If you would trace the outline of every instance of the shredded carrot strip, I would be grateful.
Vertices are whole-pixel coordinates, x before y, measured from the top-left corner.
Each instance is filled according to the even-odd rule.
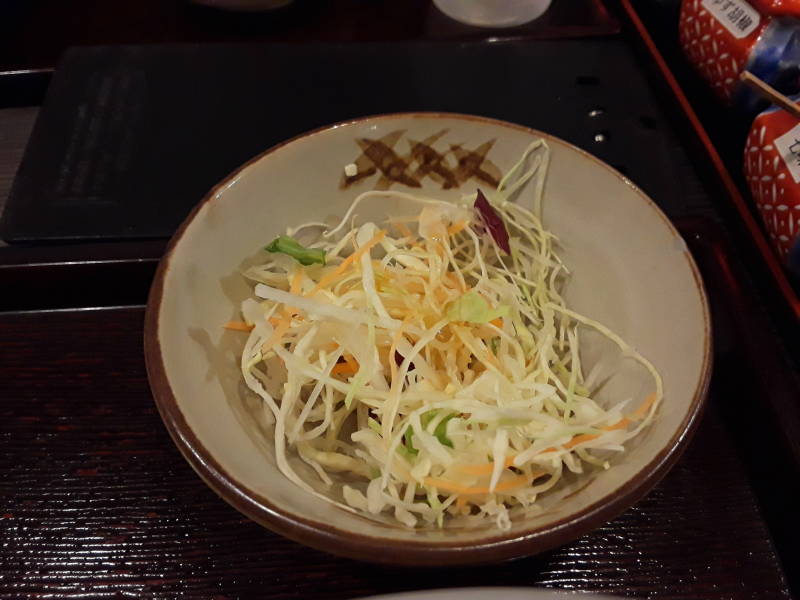
[[[601,428],[606,431],[612,431],[626,428],[629,425],[633,422],[630,417],[625,417],[616,423],[612,425]]]
[[[237,331],[250,332],[254,327],[254,325],[248,325],[247,323],[239,321],[230,321],[224,325],[225,329]]]
[[[373,247],[379,243],[386,235],[386,230],[380,230],[379,232],[349,256],[331,272],[322,277],[316,285],[307,295],[312,296],[318,291],[327,287],[341,276],[351,264],[358,260]]]
[[[268,319],[268,322],[274,326],[272,327],[277,327],[284,319],[285,317],[289,316],[293,317],[297,321],[304,321],[304,317],[296,313],[291,312],[288,314],[284,313],[284,317],[272,317]],[[334,345],[332,349],[336,349],[338,346]]]
[[[341,363],[337,363],[331,370],[331,374],[355,374],[358,370],[358,363],[349,355],[345,357],[345,362]]]
[[[657,398],[655,391],[649,395],[641,405],[631,414],[629,418],[635,421],[637,421],[645,417],[646,414],[655,402]]]
[[[444,282],[450,282],[454,288],[465,292],[470,288],[464,284],[464,282],[455,275],[455,273],[448,271],[443,275],[442,280]]]
[[[645,400],[629,417],[625,417],[616,423],[612,425],[600,428],[606,431],[612,431],[626,428],[630,424],[643,418],[656,399],[656,394],[652,392]],[[561,446],[567,450],[581,443],[595,439],[600,435],[592,434],[580,434]],[[554,447],[550,447],[541,452],[549,452],[558,450]]]
[[[415,237],[411,230],[403,223],[395,223],[395,225],[400,232],[406,237],[412,238],[413,239]]]
[[[430,240],[426,240],[426,247],[429,253],[436,254],[440,259],[444,259],[445,255],[444,247],[442,242],[436,237]]]
[[[261,347],[262,354],[264,354],[280,343],[286,333],[290,327],[292,319],[291,317],[287,317],[278,324],[270,337]]]
[[[446,290],[443,286],[437,286],[434,291],[434,295],[436,299],[440,302],[446,301],[449,297]]]
[[[424,294],[425,290],[424,286],[421,282],[417,281],[411,281],[402,286],[407,292],[411,293]]]
[[[468,221],[460,221],[455,223],[448,227],[447,232],[448,236],[452,236],[462,231],[467,227]]]
[[[290,327],[293,320],[297,313],[297,308],[289,306],[284,306],[283,311],[284,317],[276,323],[273,321],[274,317],[269,320],[274,326],[274,331],[268,340],[262,346],[260,351],[264,354],[280,343]],[[304,273],[303,269],[298,269],[292,279],[290,286],[290,292],[296,294],[300,291],[302,280]]]
[[[488,462],[490,463],[479,464],[463,465],[457,466],[458,470],[466,474],[475,475],[491,475],[494,468],[494,462]],[[504,469],[512,466],[515,457],[511,456],[506,458],[504,462]]]
[[[625,417],[616,423],[602,428],[606,431],[611,431],[621,429],[626,427],[632,423],[644,418],[647,412],[656,400],[656,392],[651,393],[637,409],[627,417]]]
[[[345,363],[338,363],[330,370],[330,375],[335,375],[349,373],[351,368]]]
[[[344,358],[346,362],[349,366],[353,372],[357,372],[359,369],[359,365],[358,363],[353,356],[348,354],[344,356]]]
[[[569,442],[563,444],[563,447],[568,449],[573,447],[581,443],[595,439],[599,437],[599,435],[591,434],[582,434],[572,438]]]
[[[502,329],[503,325],[503,321],[502,317],[499,317],[489,322],[492,326],[493,325],[498,328]]]
[[[301,289],[304,272],[303,268],[298,268],[295,272],[290,284],[290,293],[298,295]],[[297,314],[298,310],[294,307],[285,305],[283,309],[283,313],[285,316],[290,318]]]
[[[477,495],[490,493],[488,486],[467,486],[443,479],[427,477],[423,480],[425,485],[431,487],[435,487],[440,490],[456,493],[462,495]],[[512,478],[500,483],[495,486],[494,493],[511,491],[528,485],[534,480],[548,473],[543,472],[535,472],[532,477],[521,475]]]
[[[290,286],[290,293],[297,295],[300,291],[304,274],[304,269],[298,268],[295,273],[292,279]]]

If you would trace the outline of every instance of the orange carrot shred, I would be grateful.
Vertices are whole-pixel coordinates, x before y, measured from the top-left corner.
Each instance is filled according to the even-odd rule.
[[[337,363],[331,370],[331,375],[344,374],[354,374],[358,371],[348,362],[341,363]]]
[[[413,239],[415,237],[411,230],[403,223],[397,223],[395,224],[398,230],[406,237],[412,238]]]
[[[298,268],[295,273],[292,279],[290,286],[290,293],[297,295],[300,291],[301,287],[304,273],[303,269]]]
[[[331,272],[325,275],[307,295],[312,296],[318,291],[327,287],[341,276],[350,265],[356,261],[384,238],[386,234],[386,230],[380,230],[379,232],[349,256]]]
[[[331,369],[331,374],[353,374],[357,373],[359,369],[359,365],[355,358],[351,354],[342,355],[344,362],[338,363]]]
[[[657,396],[655,392],[652,392],[646,399],[632,414],[630,418],[634,420],[638,420],[644,417],[656,400]]]
[[[453,236],[462,231],[467,227],[467,221],[460,221],[453,224],[448,227],[447,232],[449,236]]]
[[[494,462],[481,464],[463,465],[457,466],[458,470],[466,474],[475,475],[491,475],[494,468]],[[504,464],[504,468],[507,468],[513,465],[514,457],[510,456],[505,459]]]
[[[467,486],[454,482],[438,478],[426,477],[423,481],[426,486],[431,487],[435,487],[439,490],[456,493],[462,495],[477,495],[490,493],[488,486]],[[507,492],[530,484],[530,482],[548,473],[542,471],[533,473],[532,477],[525,475],[520,475],[499,483],[495,487],[494,492]]]
[[[262,353],[266,353],[274,347],[279,344],[290,327],[292,319],[291,317],[287,317],[277,325],[269,339],[262,345],[261,349]]]
[[[626,428],[630,424],[643,418],[656,399],[656,394],[652,392],[645,400],[629,417],[625,417],[616,423],[609,426],[601,427],[605,431],[613,431]],[[564,448],[569,449],[581,443],[595,439],[600,435],[592,434],[581,434],[573,438],[561,446]],[[549,447],[541,452],[550,452],[558,450],[554,447]]]
[[[248,325],[247,323],[239,321],[230,321],[224,325],[224,328],[230,330],[246,332],[251,332],[255,325]]]
[[[348,364],[350,368],[353,372],[357,372],[359,369],[359,365],[358,363],[353,356],[348,354],[349,355],[344,355],[344,358],[346,362],[346,364]]]

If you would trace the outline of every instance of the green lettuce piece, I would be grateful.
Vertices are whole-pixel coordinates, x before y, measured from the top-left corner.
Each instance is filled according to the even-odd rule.
[[[500,306],[493,309],[489,305],[481,296],[474,291],[468,291],[450,305],[446,315],[449,320],[454,321],[462,321],[474,323],[487,323],[499,317],[504,317],[508,316],[510,310],[508,306]]]
[[[273,253],[283,253],[293,258],[305,266],[316,264],[325,265],[325,251],[320,249],[310,249],[304,247],[291,237],[285,236],[280,236],[267,245],[264,250]]]
[[[434,436],[438,439],[440,443],[451,448],[453,447],[452,441],[447,437],[446,432],[447,424],[452,418],[456,417],[456,413],[452,413],[443,418],[434,430]],[[413,439],[414,435],[412,429],[409,425],[404,432],[404,444],[407,452],[415,456],[419,451],[413,446]],[[420,419],[423,429],[426,429],[431,420],[435,417],[438,411],[434,410],[425,413],[421,415]]]

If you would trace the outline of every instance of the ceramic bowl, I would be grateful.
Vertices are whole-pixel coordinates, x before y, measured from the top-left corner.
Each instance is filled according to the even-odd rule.
[[[414,565],[484,563],[537,553],[573,539],[623,512],[655,485],[683,451],[698,420],[708,384],[711,364],[710,323],[705,292],[696,266],[678,232],[653,202],[626,178],[592,156],[552,136],[509,123],[467,115],[414,113],[370,117],[323,128],[273,147],[237,170],[208,193],[188,216],[171,241],[153,283],[146,314],[145,349],[150,385],[164,422],[181,452],[206,483],[230,504],[255,521],[294,540],[332,553],[378,562]],[[665,399],[652,426],[627,444],[628,451],[616,457],[612,468],[566,481],[556,493],[544,496],[542,513],[514,522],[510,530],[449,528],[413,530],[350,513],[307,493],[286,479],[276,467],[269,421],[264,410],[240,382],[239,354],[246,336],[224,330],[222,324],[238,316],[239,303],[253,291],[238,270],[287,226],[343,213],[355,195],[368,189],[410,189],[448,199],[494,185],[535,137],[545,137],[553,153],[545,190],[544,222],[561,240],[561,256],[572,272],[564,295],[572,308],[611,327],[653,362],[664,379]],[[643,398],[651,379],[634,369],[624,369],[604,391],[607,401],[620,397]],[[607,349],[599,338],[588,335],[582,344],[583,363],[605,360]],[[438,156],[437,169],[420,168],[425,156]],[[358,175],[346,178],[343,167],[354,162]]]

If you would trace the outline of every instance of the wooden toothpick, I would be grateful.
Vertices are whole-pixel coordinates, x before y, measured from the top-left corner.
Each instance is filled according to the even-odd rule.
[[[747,85],[765,99],[785,110],[800,120],[800,106],[789,98],[779,92],[759,78],[748,71],[744,71],[740,76],[740,80]]]

